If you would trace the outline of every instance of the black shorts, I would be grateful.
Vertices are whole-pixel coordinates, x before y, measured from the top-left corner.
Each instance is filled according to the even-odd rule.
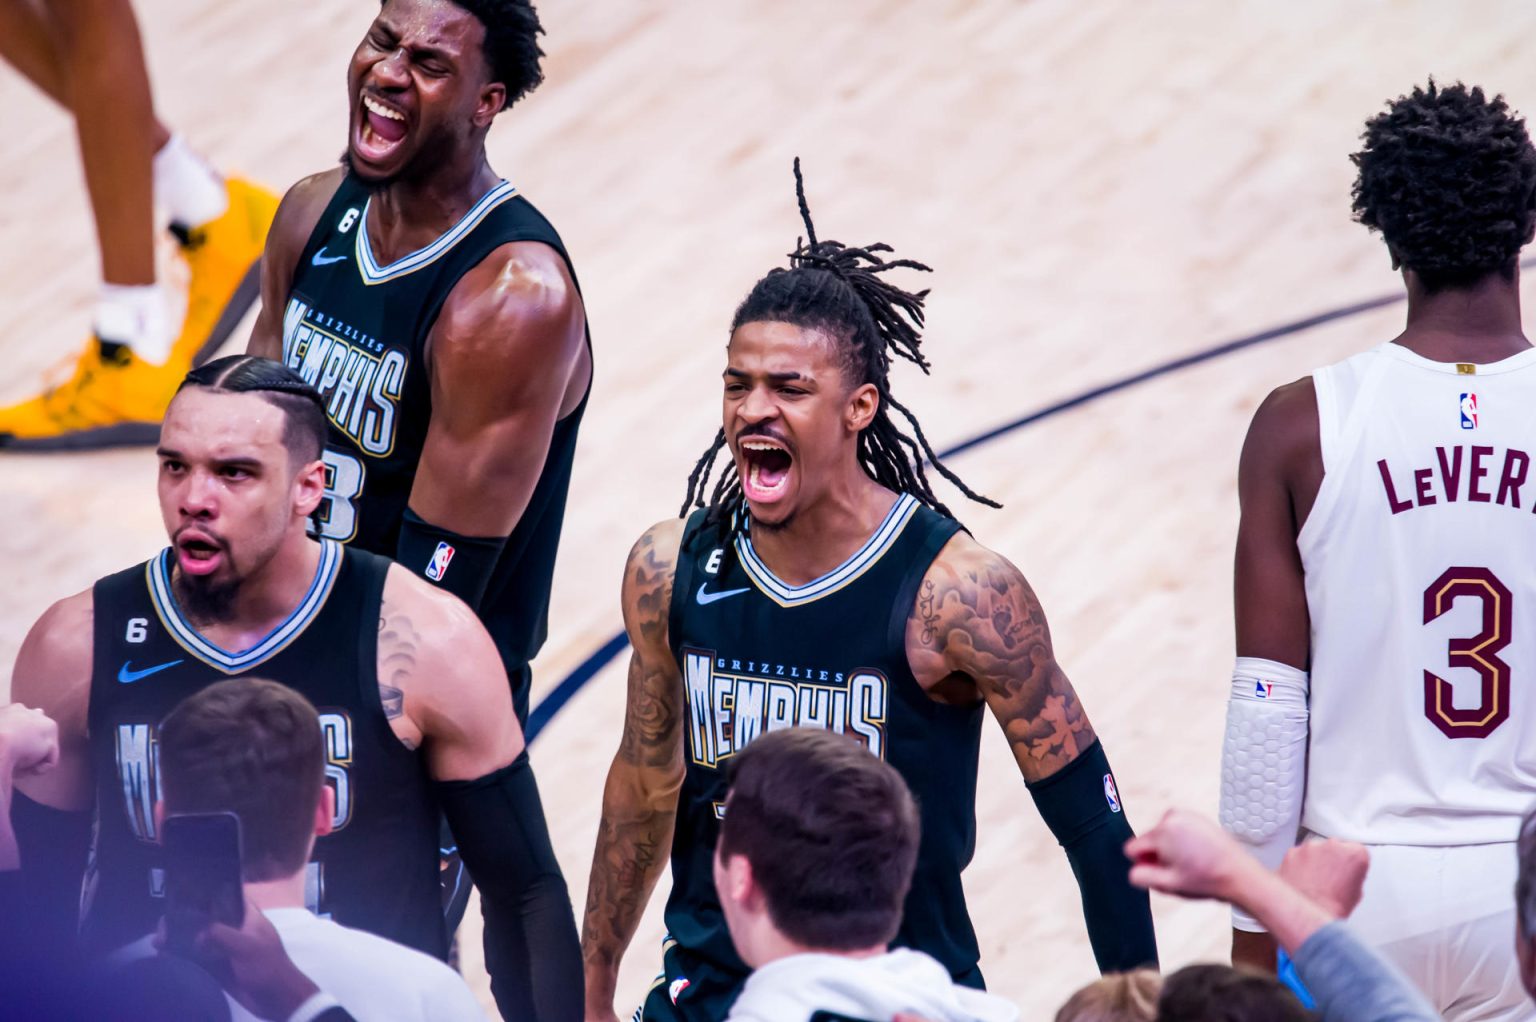
[[[669,937],[663,943],[663,969],[632,1018],[632,1022],[718,1022],[725,1018],[746,981],[748,973],[725,969],[682,948]]]

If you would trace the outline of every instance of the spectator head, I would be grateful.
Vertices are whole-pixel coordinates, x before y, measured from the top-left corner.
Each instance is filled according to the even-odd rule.
[[[920,835],[917,808],[899,773],[849,737],[817,729],[793,728],[762,735],[734,757],[714,868],[715,882],[730,931],[741,958],[754,968],[792,951],[855,952],[883,949],[897,933],[913,872]]]
[[[1131,972],[1107,975],[1082,988],[1070,997],[1057,1012],[1054,1022],[1154,1022],[1157,1016],[1157,1005],[1163,977],[1153,969],[1139,969]]]
[[[1523,985],[1531,997],[1536,997],[1536,808],[1523,819],[1517,846],[1518,870],[1515,892],[1517,923],[1515,944]]]
[[[217,682],[182,701],[161,723],[159,761],[163,800],[156,814],[232,812],[241,819],[243,878],[248,883],[288,879],[304,870],[316,836],[330,833],[335,794],[324,782],[325,761],[321,728],[315,709],[302,695],[278,683],[248,677]]]
[[[1167,977],[1164,981],[1158,1003],[1157,1022],[1309,1022],[1317,1017],[1303,1007],[1293,993],[1272,976],[1241,971],[1226,965],[1191,965]]]

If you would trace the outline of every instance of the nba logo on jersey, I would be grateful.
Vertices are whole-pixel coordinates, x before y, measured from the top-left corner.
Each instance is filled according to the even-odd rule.
[[[1267,699],[1272,693],[1273,683],[1262,681],[1255,681],[1255,698],[1262,699]]]
[[[1103,791],[1110,809],[1114,813],[1121,813],[1121,807],[1115,782],[1111,773],[1106,773],[1103,777]]]
[[[679,977],[671,982],[668,989],[669,998],[674,1005],[677,1003],[678,998],[691,984],[689,980],[683,977]]]
[[[440,542],[437,547],[425,572],[426,576],[433,581],[441,581],[447,571],[449,564],[455,553],[455,548],[445,542]]]
[[[1461,393],[1459,399],[1460,421],[1461,428],[1465,430],[1472,430],[1478,427],[1477,395],[1473,393]]]

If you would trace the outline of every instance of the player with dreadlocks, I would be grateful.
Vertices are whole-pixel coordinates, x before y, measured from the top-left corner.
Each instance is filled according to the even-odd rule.
[[[623,586],[624,616],[633,650],[623,739],[607,780],[583,930],[587,1018],[611,1021],[617,969],[670,849],[673,881],[663,969],[638,1018],[696,1020],[724,1018],[749,972],[732,945],[716,894],[713,859],[732,755],[762,733],[796,725],[843,733],[901,771],[921,806],[923,838],[897,944],[925,952],[962,983],[980,987],[979,954],[959,879],[974,847],[977,756],[984,706],[1002,724],[1031,795],[1065,849],[1080,883],[1091,941],[1101,969],[1126,969],[1156,960],[1148,898],[1129,886],[1122,846],[1131,833],[1104,751],[1053,652],[1041,607],[1018,569],[971,538],[928,485],[925,460],[971,498],[988,505],[939,462],[912,414],[891,396],[888,375],[893,354],[928,369],[919,347],[925,294],[903,291],[887,277],[893,270],[928,270],[879,244],[856,248],[816,237],[796,164],[797,189],[808,239],[753,287],[734,315],[724,374],[723,427],[690,478],[686,515],[650,528],[630,553]],[[829,877],[818,897],[848,923],[834,933],[792,918],[775,920],[802,950],[849,950],[872,944],[861,887]],[[732,460],[710,492],[710,466],[723,448]],[[892,408],[911,426],[912,436],[898,428]]]

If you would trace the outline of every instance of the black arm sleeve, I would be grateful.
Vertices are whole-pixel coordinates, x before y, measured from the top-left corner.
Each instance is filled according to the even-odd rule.
[[[1122,848],[1133,835],[1101,743],[1097,741],[1059,772],[1028,787],[1040,813],[1065,851],[1079,886],[1089,937],[1099,969],[1105,973],[1157,965],[1157,951],[1148,893],[1129,884],[1130,862]]]
[[[63,811],[35,802],[19,791],[12,794],[11,818],[21,858],[21,869],[14,882],[0,885],[0,919],[7,928],[14,920],[27,919],[23,938],[31,950],[63,955],[72,951],[76,940],[81,889],[90,834],[91,814],[83,811]],[[5,932],[3,944],[23,935]]]
[[[438,586],[453,593],[477,611],[497,562],[509,537],[467,537],[428,523],[408,508],[404,513],[395,558],[403,566]]]
[[[536,1019],[540,1022],[579,1022],[584,1015],[582,962],[573,912],[564,879],[553,852],[534,776],[525,751],[511,765],[472,781],[440,782],[434,786],[472,880],[481,892],[486,964],[498,1009],[506,1019]]]

